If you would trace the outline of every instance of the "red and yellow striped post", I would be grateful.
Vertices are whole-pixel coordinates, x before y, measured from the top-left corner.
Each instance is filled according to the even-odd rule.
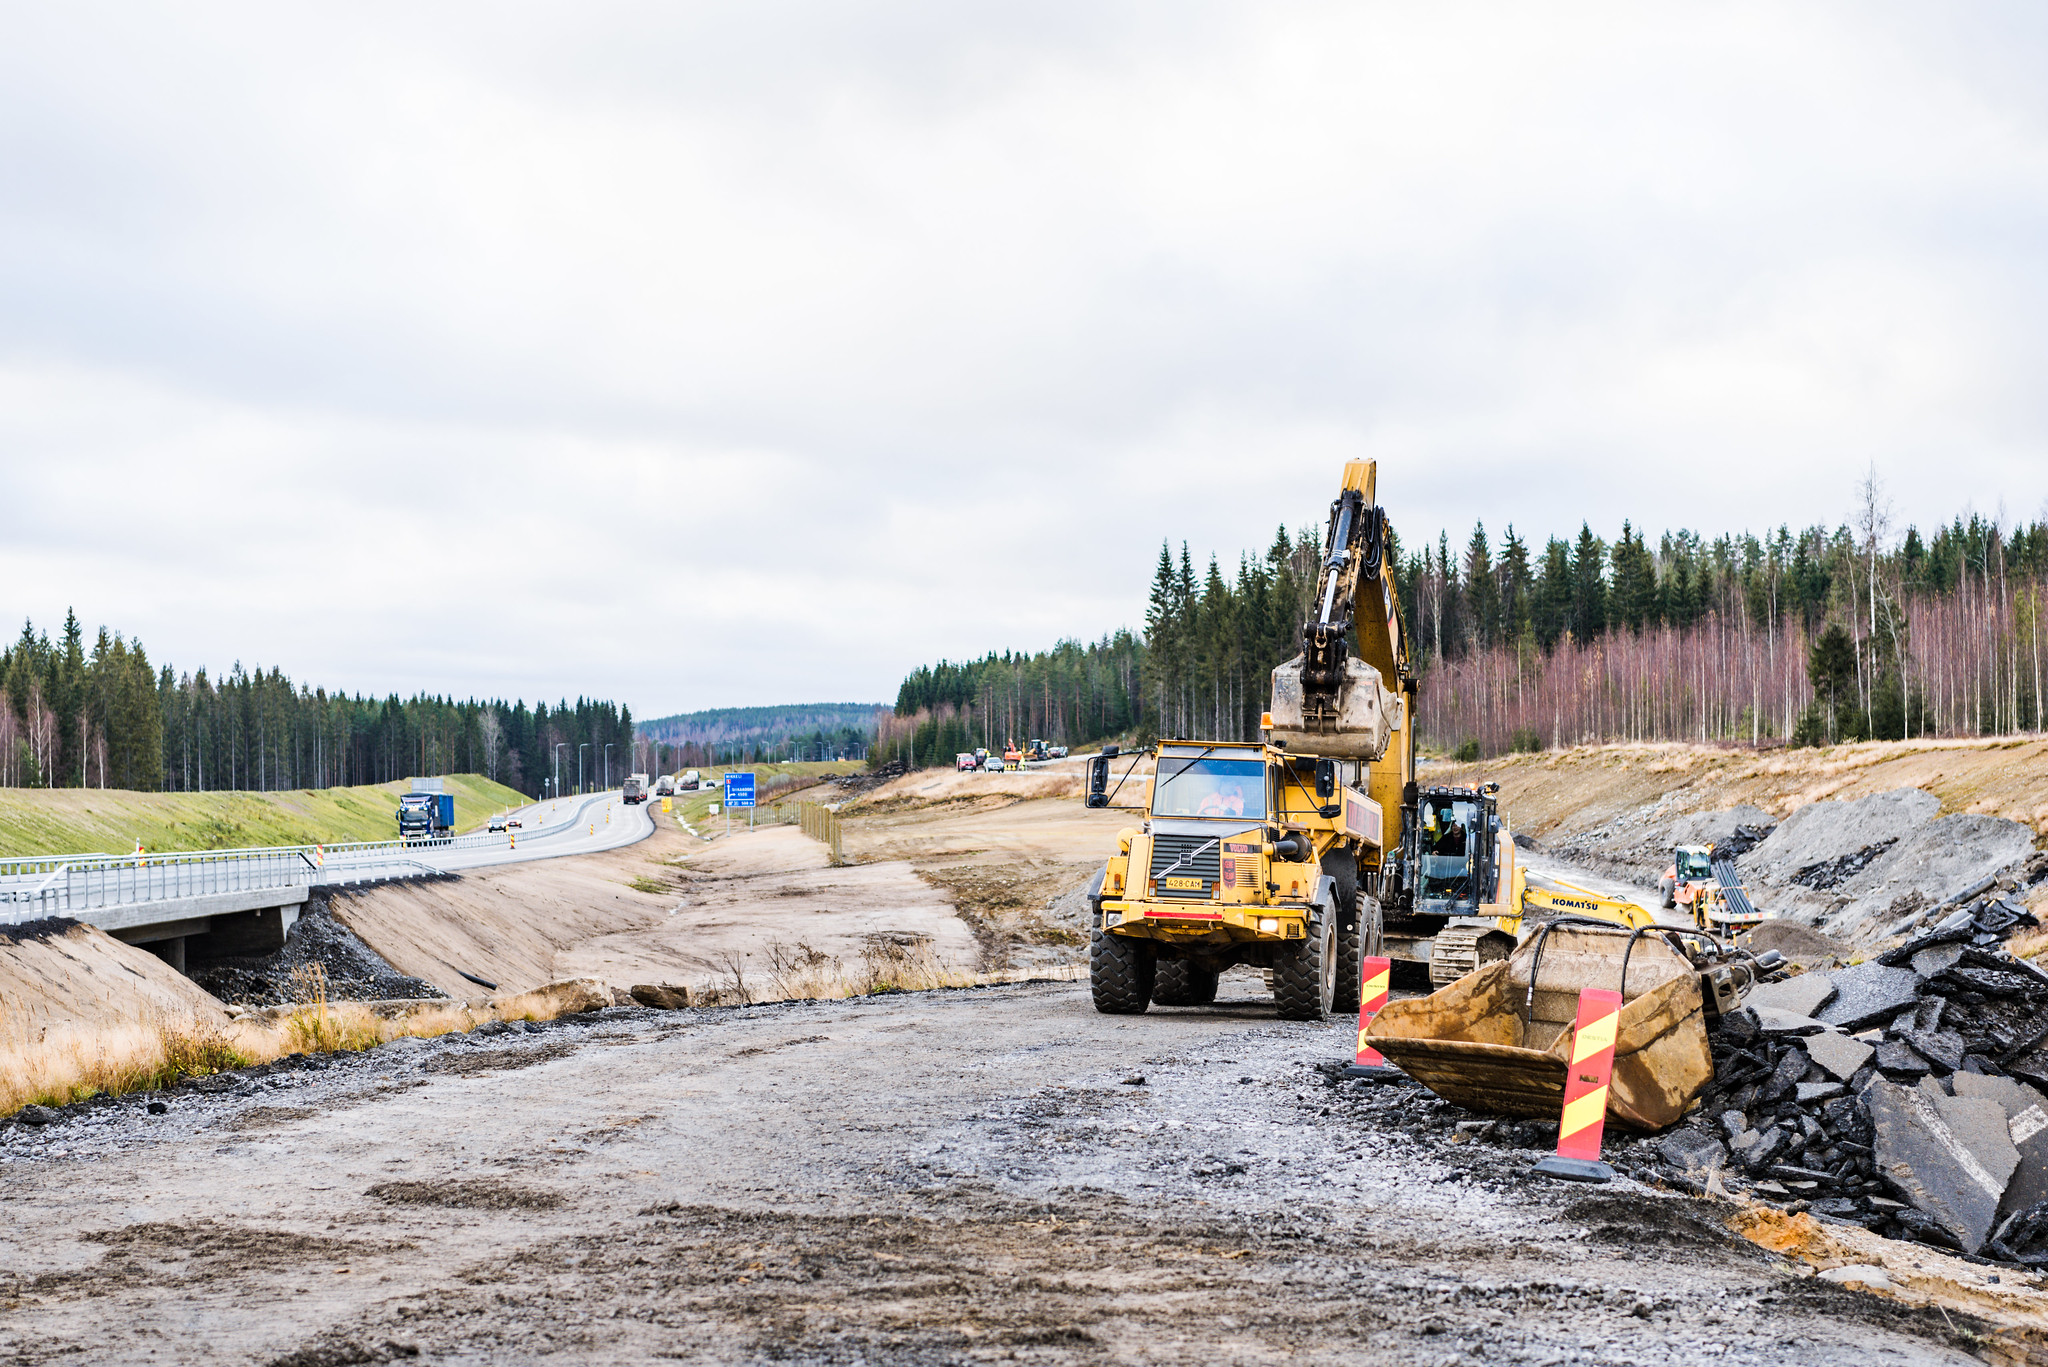
[[[1536,1164],[1536,1172],[1570,1180],[1600,1182],[1612,1180],[1615,1171],[1600,1159],[1603,1131],[1622,1000],[1620,992],[1602,989],[1584,989],[1579,997],[1571,1060],[1566,1080],[1557,1154]]]
[[[1391,962],[1388,958],[1375,956],[1362,958],[1361,971],[1360,1008],[1355,1061],[1344,1070],[1346,1078],[1379,1078],[1400,1075],[1400,1070],[1389,1063],[1367,1043],[1367,1030],[1372,1020],[1385,1005],[1389,996]]]

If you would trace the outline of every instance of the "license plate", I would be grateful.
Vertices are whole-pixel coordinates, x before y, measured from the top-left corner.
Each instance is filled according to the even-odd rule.
[[[1186,890],[1199,891],[1204,889],[1205,884],[1203,879],[1196,877],[1169,877],[1162,880],[1162,885],[1166,888],[1174,890]]]

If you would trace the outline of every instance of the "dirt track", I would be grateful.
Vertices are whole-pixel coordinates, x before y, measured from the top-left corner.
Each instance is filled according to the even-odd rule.
[[[1527,1178],[1534,1152],[1451,1142],[1413,1091],[1330,1084],[1313,1065],[1344,1050],[1349,1028],[1279,1024],[1251,979],[1228,978],[1223,1006],[1122,1019],[1095,1015],[1082,986],[1044,985],[667,1015],[623,1008],[529,1032],[406,1043],[310,1069],[283,1068],[215,1097],[180,1091],[160,1118],[129,1097],[40,1133],[12,1128],[0,1142],[0,1361],[341,1364],[411,1357],[430,1362],[1109,1362],[1960,1362],[1970,1317],[1913,1310],[1797,1274],[1720,1230],[1721,1209],[1623,1184],[1597,1192]]]

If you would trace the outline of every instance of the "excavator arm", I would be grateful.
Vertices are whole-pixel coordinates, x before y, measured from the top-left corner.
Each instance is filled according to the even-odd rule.
[[[1375,500],[1375,461],[1348,461],[1338,499],[1333,502],[1309,621],[1303,623],[1303,653],[1274,670],[1272,700],[1273,740],[1298,752],[1380,761],[1411,708],[1414,686],[1387,549],[1389,522]],[[1412,778],[1412,760],[1404,758],[1400,767]],[[1361,655],[1351,653],[1355,627]]]

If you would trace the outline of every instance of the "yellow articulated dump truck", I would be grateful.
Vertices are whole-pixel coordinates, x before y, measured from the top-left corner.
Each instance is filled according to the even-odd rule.
[[[1125,829],[1095,888],[1090,964],[1094,1002],[1104,1013],[1141,1013],[1150,1005],[1199,1005],[1214,1000],[1218,974],[1236,964],[1266,969],[1282,1017],[1309,1020],[1356,1009],[1361,955],[1379,953],[1382,930],[1378,893],[1388,850],[1399,847],[1402,796],[1414,787],[1413,683],[1388,556],[1388,518],[1374,502],[1374,463],[1349,462],[1339,496],[1331,507],[1324,555],[1301,654],[1276,668],[1260,740],[1166,740],[1142,755],[1155,761],[1151,775],[1113,774],[1114,751],[1092,761],[1086,800],[1090,807],[1129,807],[1145,813],[1143,824]]]

